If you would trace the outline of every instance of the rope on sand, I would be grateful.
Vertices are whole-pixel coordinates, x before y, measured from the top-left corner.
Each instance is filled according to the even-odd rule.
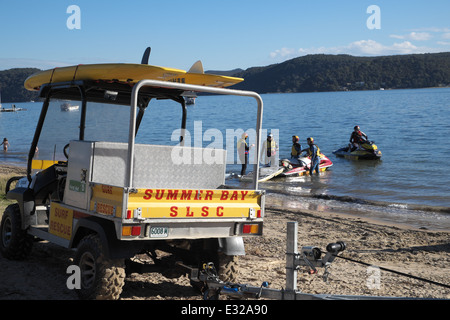
[[[414,279],[426,282],[432,284],[444,287],[450,289],[450,285],[448,285],[430,280],[428,279],[421,278],[413,275],[408,274],[394,270],[382,267],[376,266],[375,265],[356,260],[346,257],[335,255],[336,257],[353,262],[367,266],[373,266],[378,268],[381,270],[389,272],[408,277]]]

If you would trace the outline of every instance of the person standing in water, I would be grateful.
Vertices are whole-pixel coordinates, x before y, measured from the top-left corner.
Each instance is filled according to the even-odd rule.
[[[306,151],[311,160],[310,169],[310,174],[312,177],[312,175],[315,170],[318,175],[320,171],[319,165],[320,163],[320,150],[318,146],[314,143],[314,139],[312,137],[308,137],[307,140],[309,147],[300,151],[302,152]]]
[[[2,143],[0,143],[0,146],[3,145],[3,150],[6,152],[10,146],[8,139],[6,137],[4,138]]]

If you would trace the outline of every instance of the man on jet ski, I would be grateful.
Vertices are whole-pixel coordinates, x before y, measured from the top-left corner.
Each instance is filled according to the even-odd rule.
[[[349,143],[350,141],[349,147],[349,151],[351,152],[359,148],[360,148],[361,144],[365,142],[368,138],[366,134],[365,133],[361,131],[359,126],[355,126],[350,138]]]

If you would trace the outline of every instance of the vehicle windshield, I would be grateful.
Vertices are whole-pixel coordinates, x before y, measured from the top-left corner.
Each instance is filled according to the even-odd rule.
[[[65,146],[72,140],[79,140],[79,131],[82,105],[80,101],[58,100],[52,100],[50,103],[39,140],[37,152],[34,159],[45,160],[64,161],[66,158],[63,151]],[[86,119],[84,141],[99,141],[128,142],[130,107],[126,106],[88,102],[86,110]]]

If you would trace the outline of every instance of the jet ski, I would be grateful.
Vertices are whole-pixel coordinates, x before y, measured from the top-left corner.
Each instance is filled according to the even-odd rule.
[[[343,147],[333,152],[337,157],[342,157],[347,159],[356,160],[376,160],[381,158],[382,154],[378,148],[373,141],[368,141],[368,140],[360,145],[360,148],[350,150],[350,146]]]
[[[284,172],[285,168],[281,166],[280,167],[276,166],[273,166],[269,167],[260,167],[259,170],[259,177],[258,182],[262,182],[267,181],[277,176],[278,176]],[[252,181],[253,179],[253,172],[249,172],[249,173],[243,176],[240,176],[240,180],[243,181]]]
[[[300,157],[296,162],[285,159],[279,161],[279,166],[263,167],[259,167],[259,177],[258,182],[264,182],[277,177],[296,177],[300,176],[309,175],[309,172],[311,161],[309,157]],[[327,157],[321,153],[319,167],[320,173],[326,170],[333,165],[332,161]],[[253,178],[253,172],[252,172],[240,177],[240,181],[251,181]]]
[[[309,157],[298,157],[298,163],[294,163],[287,159],[280,160],[280,166],[284,168],[284,171],[277,176],[281,177],[294,177],[307,175],[310,173],[309,168],[310,170],[311,161]],[[325,155],[321,154],[320,157],[320,161],[319,168],[320,172],[325,171],[333,165],[332,161]]]

